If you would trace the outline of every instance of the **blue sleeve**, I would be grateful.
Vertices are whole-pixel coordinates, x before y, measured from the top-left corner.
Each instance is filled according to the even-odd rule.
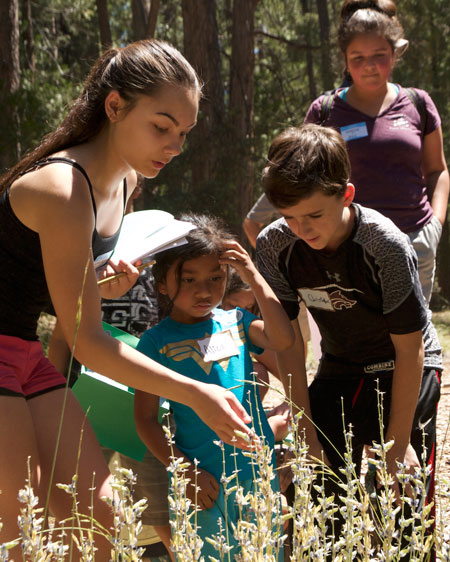
[[[249,333],[249,329],[252,322],[256,320],[260,320],[261,318],[246,310],[238,307],[236,310],[243,314],[243,323],[246,336],[246,339],[248,343],[248,348],[249,352],[259,355],[263,353],[264,349],[258,346],[254,345],[251,341]]]
[[[164,364],[163,361],[163,356],[159,352],[158,347],[156,343],[152,333],[153,329],[149,329],[144,333],[139,342],[136,348],[137,350],[160,364]]]

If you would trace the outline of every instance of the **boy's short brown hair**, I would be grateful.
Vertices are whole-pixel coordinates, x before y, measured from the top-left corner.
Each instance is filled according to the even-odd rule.
[[[268,198],[275,207],[281,209],[290,207],[297,204],[300,200],[311,196],[315,191],[320,191],[329,196],[344,194],[350,177],[350,164],[345,142],[340,134],[334,129],[313,124],[306,124],[299,127],[288,128],[277,136],[273,141],[268,152],[268,163],[263,173],[263,187]]]

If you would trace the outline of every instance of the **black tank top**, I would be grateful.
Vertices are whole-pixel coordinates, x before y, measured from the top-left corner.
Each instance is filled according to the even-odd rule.
[[[41,311],[48,310],[51,303],[46,281],[39,238],[39,234],[25,226],[15,215],[10,205],[9,188],[0,195],[0,262],[2,266],[2,272],[0,276],[0,293],[1,297],[0,314],[0,334],[17,337],[27,340],[37,340],[36,327]],[[111,256],[120,233],[120,227],[113,236],[104,238],[99,235],[95,224],[92,237],[92,249],[96,267],[107,261]],[[88,184],[92,202],[95,220],[97,216],[97,211],[91,182],[86,172],[77,162],[64,158],[54,157],[38,162],[31,168],[24,173],[45,165],[55,162],[67,163],[81,172],[85,178]],[[127,196],[127,186],[124,178],[123,193],[123,203],[125,211]]]

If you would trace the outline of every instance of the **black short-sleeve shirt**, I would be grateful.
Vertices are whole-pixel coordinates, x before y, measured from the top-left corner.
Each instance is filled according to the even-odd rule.
[[[322,337],[322,353],[339,361],[366,365],[393,361],[396,354],[389,334],[404,334],[423,330],[425,350],[425,366],[442,368],[440,347],[435,330],[430,321],[430,313],[424,300],[417,272],[417,258],[408,238],[388,219],[376,211],[354,204],[355,224],[350,237],[335,251],[331,253],[313,249],[292,233],[284,219],[277,220],[263,230],[257,240],[256,252],[259,269],[280,300],[291,320],[297,317],[299,308],[299,300],[303,300],[318,326]]]

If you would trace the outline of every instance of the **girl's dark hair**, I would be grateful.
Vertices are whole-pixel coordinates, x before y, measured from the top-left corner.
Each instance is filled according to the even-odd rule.
[[[406,42],[403,37],[403,29],[397,17],[397,8],[394,0],[345,0],[341,9],[341,20],[338,32],[338,43],[341,50],[344,54],[352,40],[358,35],[370,33],[374,33],[386,39],[389,43],[393,51],[395,51],[403,46]]]
[[[6,189],[20,174],[28,169],[36,162],[58,151],[86,142],[98,134],[107,121],[104,105],[106,97],[113,90],[117,90],[122,98],[128,102],[127,110],[131,109],[140,95],[156,95],[161,87],[167,86],[178,86],[201,93],[201,83],[193,68],[178,50],[167,43],[152,39],[135,42],[119,49],[113,48],[104,53],[93,66],[86,80],[83,91],[73,103],[67,116],[57,129],[45,136],[40,145],[27,155],[15,166],[0,177],[0,192]]]
[[[274,139],[269,149],[268,156],[268,163],[263,172],[263,185],[266,195],[275,208],[283,209],[295,205],[301,200],[310,196],[316,191],[320,191],[329,196],[338,195],[344,195],[350,175],[350,164],[345,143],[341,135],[334,129],[313,124],[306,124],[299,127],[288,128]]]
[[[158,289],[158,285],[166,279],[169,269],[176,263],[176,268],[175,272],[177,283],[177,294],[180,288],[181,274],[183,264],[187,261],[198,258],[205,255],[217,254],[218,255],[223,252],[224,242],[235,239],[235,237],[230,233],[221,219],[211,216],[188,213],[177,217],[180,220],[189,222],[196,226],[195,230],[190,231],[186,237],[188,243],[156,254],[155,259],[155,263],[152,267],[152,271],[154,278],[158,296],[159,315],[162,318],[170,314],[173,302],[167,295],[162,295]]]

